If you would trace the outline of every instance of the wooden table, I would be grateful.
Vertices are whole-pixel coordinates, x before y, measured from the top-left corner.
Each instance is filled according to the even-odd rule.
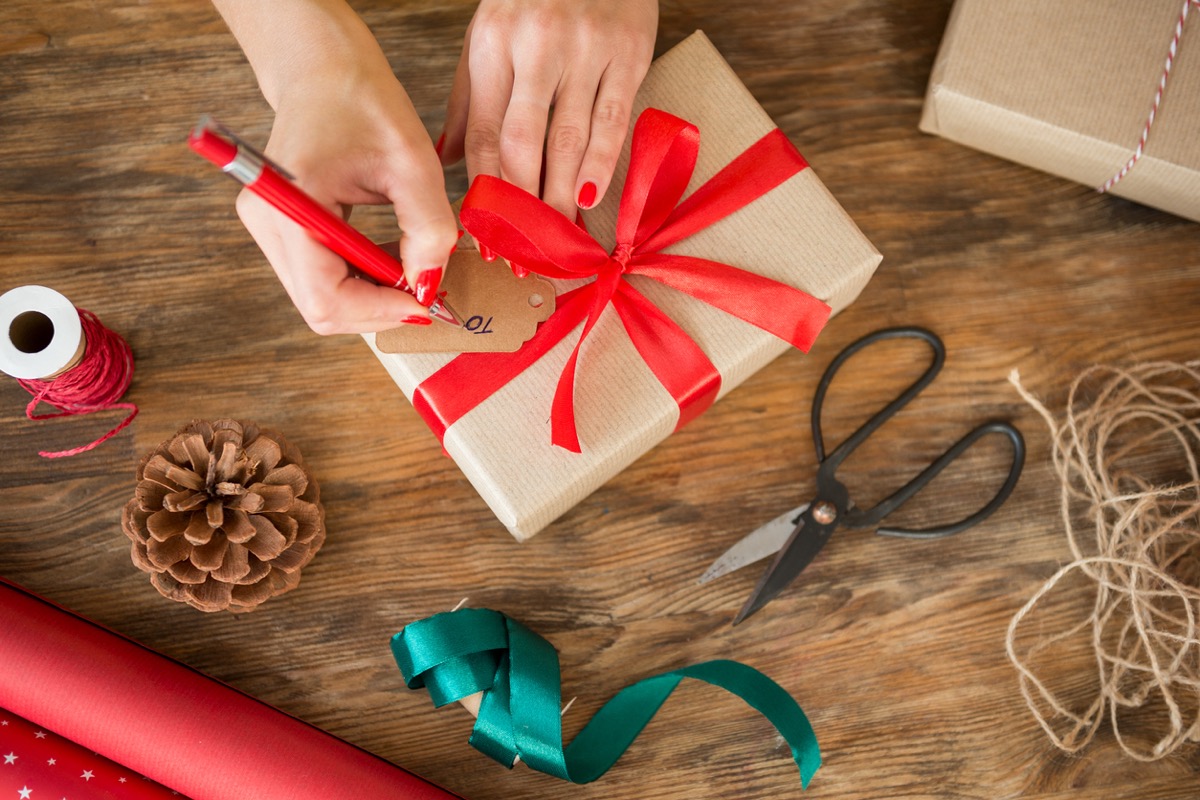
[[[1107,726],[1080,756],[1057,752],[1025,706],[1003,646],[1009,619],[1068,556],[1046,426],[1005,380],[1011,369],[1058,414],[1071,378],[1091,363],[1194,358],[1200,330],[1200,226],[918,133],[917,118],[950,0],[663,3],[659,51],[702,28],[886,258],[857,303],[833,321],[810,356],[787,353],[528,543],[518,545],[499,525],[358,337],[317,337],[303,323],[233,212],[235,189],[185,148],[186,131],[202,112],[216,112],[251,141],[266,142],[272,117],[236,44],[210,6],[197,0],[5,2],[0,13],[0,289],[34,282],[52,285],[126,337],[136,354],[137,374],[128,396],[142,411],[131,428],[94,451],[67,460],[40,460],[35,451],[76,446],[103,431],[106,420],[25,421],[26,394],[11,380],[0,381],[0,574],[472,799],[526,797],[686,798],[798,796],[797,772],[769,726],[735,699],[700,685],[684,685],[616,767],[598,783],[575,789],[521,767],[509,773],[468,747],[469,717],[405,689],[386,646],[393,631],[459,602],[502,610],[544,634],[561,652],[565,697],[580,697],[563,724],[571,736],[614,691],[642,676],[712,658],[737,658],[775,677],[811,713],[826,760],[807,794],[827,798],[1195,798],[1200,752],[1192,745],[1154,764],[1125,759]],[[1010,502],[983,526],[949,539],[922,544],[860,534],[838,536],[791,591],[739,628],[728,624],[756,580],[753,570],[701,587],[695,579],[733,540],[811,493],[815,474],[807,411],[818,374],[839,349],[867,331],[894,324],[923,324],[944,336],[950,355],[943,375],[887,432],[902,448],[872,444],[846,468],[861,505],[900,483],[980,417],[1012,418],[1028,437],[1029,463]],[[131,564],[119,521],[139,457],[191,419],[231,416],[279,428],[301,448],[321,484],[330,536],[297,590],[249,614],[203,614],[161,598]],[[434,136],[439,130],[459,42],[473,3],[358,1]],[[869,359],[833,399],[827,425],[831,440],[850,431],[905,380],[904,359]],[[912,524],[930,524],[982,501],[1006,455],[987,447],[905,514]],[[1087,659],[1058,665],[1059,677],[1087,687]],[[388,236],[386,212],[355,216],[374,237]],[[451,193],[464,191],[462,168],[449,172]]]

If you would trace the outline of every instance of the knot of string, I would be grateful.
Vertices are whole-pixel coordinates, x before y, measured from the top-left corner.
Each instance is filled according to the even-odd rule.
[[[1060,509],[1073,559],[1047,580],[1010,622],[1006,644],[1009,658],[1018,670],[1021,691],[1031,711],[1057,747],[1075,753],[1091,741],[1106,716],[1121,750],[1136,760],[1149,761],[1167,756],[1186,742],[1200,740],[1200,426],[1200,360],[1185,363],[1149,362],[1126,369],[1097,365],[1079,375],[1069,389],[1065,421],[1059,425],[1047,409],[1023,388],[1015,371],[1009,378],[1020,393],[1045,419],[1053,436],[1053,462],[1061,485]]]
[[[610,255],[611,260],[615,262],[620,266],[622,273],[627,271],[629,262],[633,253],[633,246],[625,243],[619,243],[614,249]]]

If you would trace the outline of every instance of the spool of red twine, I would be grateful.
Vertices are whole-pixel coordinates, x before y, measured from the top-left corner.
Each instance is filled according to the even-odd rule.
[[[128,412],[125,419],[107,433],[88,444],[62,451],[39,451],[46,459],[72,456],[92,449],[111,438],[130,424],[139,411],[135,404],[120,401],[131,384],[134,368],[131,348],[121,336],[104,326],[95,314],[83,309],[76,309],[61,295],[44,287],[27,286],[12,290],[0,300],[30,298],[34,306],[7,315],[5,368],[31,396],[25,414],[32,422],[120,409]],[[61,353],[69,351],[69,366],[47,377],[29,377],[28,371],[47,361],[61,360]],[[52,413],[35,413],[42,402],[60,409]],[[78,331],[75,325],[74,315],[78,316]],[[38,306],[39,302],[47,304],[44,309]]]

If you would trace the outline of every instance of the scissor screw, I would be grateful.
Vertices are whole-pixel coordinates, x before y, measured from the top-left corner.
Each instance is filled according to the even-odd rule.
[[[820,501],[813,505],[812,514],[813,519],[820,524],[825,525],[831,524],[837,519],[838,513],[836,505],[828,501]]]

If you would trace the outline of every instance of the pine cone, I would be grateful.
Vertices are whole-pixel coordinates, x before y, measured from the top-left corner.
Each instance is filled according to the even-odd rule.
[[[212,422],[193,421],[144,457],[138,467],[136,495],[124,507],[121,526],[132,542],[131,556],[136,567],[151,574],[151,582],[162,595],[206,611],[249,611],[271,597],[291,590],[300,582],[300,571],[323,544],[326,533],[318,486],[304,466],[298,450],[277,433],[259,429],[255,424],[226,419]]]

